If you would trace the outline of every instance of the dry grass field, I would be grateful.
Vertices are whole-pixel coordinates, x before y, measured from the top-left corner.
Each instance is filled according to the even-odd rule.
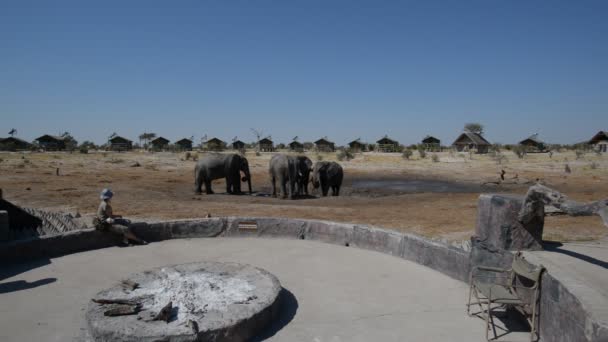
[[[247,153],[252,172],[254,195],[225,195],[224,181],[214,181],[215,195],[195,195],[193,181],[194,160],[186,160],[185,153],[117,152],[67,153],[0,153],[0,185],[7,199],[19,205],[56,210],[78,211],[82,214],[93,214],[97,208],[100,189],[111,187],[116,195],[113,202],[114,211],[134,219],[171,219],[200,217],[208,213],[214,216],[274,216],[319,219],[368,224],[451,240],[467,239],[475,228],[477,198],[480,192],[505,192],[523,194],[529,185],[537,179],[576,200],[587,201],[608,197],[608,156],[588,153],[578,159],[574,152],[547,154],[529,154],[522,160],[506,150],[501,164],[494,156],[441,152],[434,162],[431,153],[422,160],[416,151],[410,160],[403,159],[400,154],[364,153],[355,155],[355,159],[341,162],[345,171],[345,181],[341,197],[312,198],[285,200],[268,197],[270,185],[267,169],[271,153]],[[602,238],[608,231],[597,217],[574,218],[562,216],[546,217],[545,240],[574,241]],[[416,192],[409,188],[393,189],[390,184],[411,184],[417,185]],[[336,160],[336,153],[320,155],[325,160]],[[497,185],[501,170],[505,170],[505,181]],[[309,153],[313,162],[319,158],[319,154]],[[572,169],[571,174],[564,171],[566,163]],[[436,181],[444,188],[437,193]],[[361,189],[361,184],[373,185]]]

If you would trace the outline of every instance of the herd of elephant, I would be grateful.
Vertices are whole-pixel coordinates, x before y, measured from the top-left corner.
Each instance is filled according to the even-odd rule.
[[[343,178],[343,169],[337,162],[320,161],[313,164],[311,160],[304,156],[294,156],[282,154],[277,154],[272,157],[269,164],[269,171],[272,187],[272,196],[277,198],[279,189],[281,197],[293,199],[297,196],[308,195],[308,183],[312,182],[314,189],[321,188],[323,196],[327,196],[330,188],[333,196],[339,196],[340,189]],[[225,178],[226,183],[226,192],[232,194],[241,194],[241,182],[247,182],[249,193],[252,193],[251,178],[248,161],[244,156],[237,154],[212,154],[205,156],[198,161],[195,168],[195,193],[201,193],[203,184],[207,194],[213,194],[211,185],[213,180]],[[244,176],[240,177],[242,171]]]

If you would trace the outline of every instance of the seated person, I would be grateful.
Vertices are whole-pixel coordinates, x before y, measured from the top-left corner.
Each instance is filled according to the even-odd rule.
[[[94,218],[95,229],[102,231],[108,231],[117,234],[122,235],[123,239],[122,241],[125,245],[129,245],[129,240],[131,240],[141,244],[147,244],[147,242],[137,237],[129,228],[130,221],[122,218],[120,215],[114,215],[110,203],[114,193],[109,189],[105,189],[101,192],[101,196],[102,201],[99,206],[95,220]]]

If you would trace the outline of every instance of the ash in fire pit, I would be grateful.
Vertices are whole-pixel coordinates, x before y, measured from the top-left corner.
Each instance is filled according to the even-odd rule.
[[[278,310],[278,300],[281,287],[276,277],[264,270],[247,265],[232,263],[203,262],[158,268],[128,277],[128,284],[138,283],[136,287],[125,287],[123,283],[99,293],[89,307],[87,313],[87,322],[91,339],[97,341],[244,341],[256,335],[273,320]]]

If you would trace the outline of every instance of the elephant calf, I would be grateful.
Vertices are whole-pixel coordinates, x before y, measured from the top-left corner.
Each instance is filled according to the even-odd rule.
[[[281,190],[282,197],[286,198],[289,191],[289,198],[292,199],[297,195],[308,194],[308,187],[309,177],[312,167],[312,161],[308,158],[304,156],[292,156],[281,154],[277,154],[271,158],[269,166],[269,172],[271,179],[273,197],[277,197],[277,187],[276,183],[278,182]]]
[[[195,193],[201,193],[203,183],[207,194],[213,194],[211,186],[212,180],[225,178],[227,193],[234,194],[241,194],[241,180],[248,183],[248,188],[250,193],[252,192],[251,181],[251,177],[247,159],[239,154],[214,154],[207,155],[200,159],[196,165],[195,170]],[[241,179],[241,170],[245,175]]]
[[[321,187],[322,193],[323,196],[327,196],[330,186],[332,190],[332,196],[339,196],[339,193],[343,178],[343,169],[338,163],[334,162],[321,161],[314,164],[313,171],[312,181],[314,189]]]

